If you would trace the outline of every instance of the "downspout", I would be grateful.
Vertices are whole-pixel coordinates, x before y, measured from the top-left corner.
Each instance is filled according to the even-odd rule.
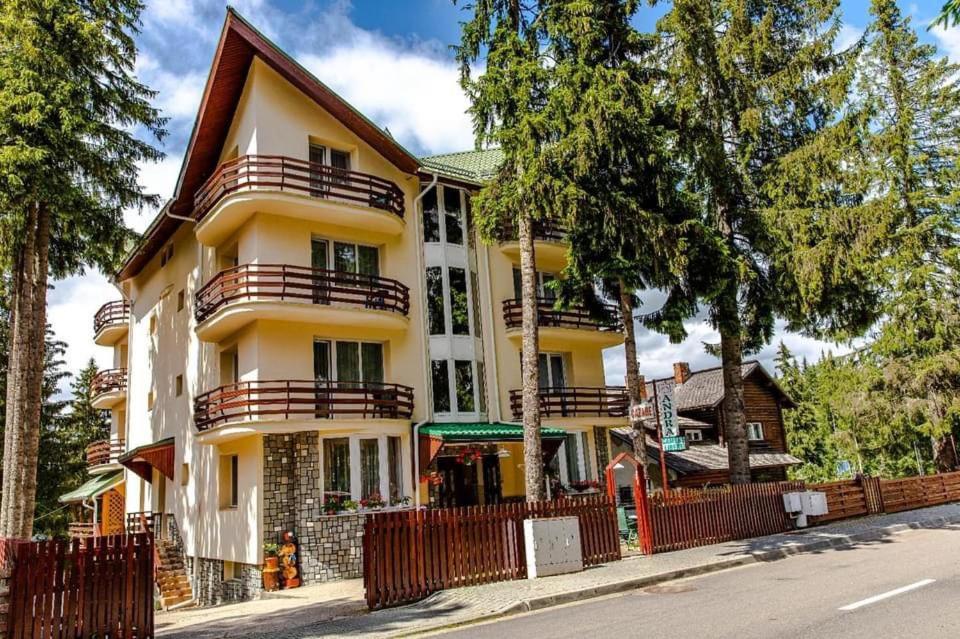
[[[424,348],[423,367],[425,385],[426,409],[425,414],[432,417],[432,388],[429,375],[430,367],[429,342],[429,334],[425,309],[424,296],[425,262],[424,254],[425,248],[420,233],[419,205],[425,195],[437,186],[439,178],[439,173],[433,173],[431,182],[415,197],[413,204],[413,210],[418,247],[417,253],[418,281],[419,296],[421,300],[421,327],[424,340]],[[411,444],[414,463],[414,504],[417,509],[421,506],[420,487],[419,429],[429,421],[429,417],[413,425],[413,440]]]
[[[488,330],[487,334],[490,336],[493,376],[493,394],[495,399],[496,411],[496,421],[506,421],[503,416],[502,411],[499,378],[499,365],[495,332],[496,327],[493,312],[488,314]],[[490,246],[485,244],[484,248],[485,262],[485,276],[490,304],[491,309],[495,308],[490,270]]]

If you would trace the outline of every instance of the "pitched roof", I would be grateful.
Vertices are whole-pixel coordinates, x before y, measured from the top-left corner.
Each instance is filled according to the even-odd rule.
[[[228,7],[224,24],[173,196],[152,222],[138,245],[127,257],[116,278],[123,279],[136,275],[183,222],[165,213],[184,216],[192,213],[194,193],[214,171],[254,57],[258,58],[355,133],[363,140],[403,171],[414,174],[419,168],[420,162],[389,134],[368,119],[257,30],[233,9]]]
[[[690,377],[682,384],[676,384],[673,377],[664,378],[647,382],[647,395],[653,397],[653,384],[656,383],[658,390],[668,385],[674,389],[674,397],[678,411],[692,410],[715,407],[722,401],[724,393],[723,376],[721,367],[714,368],[691,372]],[[792,406],[794,402],[779,386],[762,365],[757,361],[748,361],[741,364],[741,376],[745,379],[755,372],[759,372],[786,401],[787,405]]]
[[[117,470],[117,471],[95,476],[76,489],[62,495],[58,498],[59,502],[64,503],[78,502],[96,497],[110,490],[120,484],[124,482],[124,470]]]
[[[466,151],[429,156],[420,158],[422,165],[428,170],[436,171],[442,176],[455,179],[468,181],[478,185],[492,178],[497,168],[503,160],[503,153],[498,147],[493,149]]]

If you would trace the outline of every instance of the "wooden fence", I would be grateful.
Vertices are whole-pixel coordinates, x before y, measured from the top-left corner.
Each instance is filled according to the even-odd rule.
[[[811,523],[816,524],[883,512],[884,508],[881,490],[881,482],[880,478],[861,477],[856,479],[838,481],[816,484],[807,484],[806,489],[825,493],[828,507],[828,514],[823,516],[811,518]]]
[[[461,508],[394,511],[370,515],[366,518],[364,541],[364,582],[368,606],[372,609],[412,602],[444,589],[525,578],[527,574],[522,520],[529,518],[578,516],[584,563],[589,566],[620,559],[620,546],[614,505],[604,496],[598,496],[533,503],[519,503]]]
[[[13,559],[7,619],[6,639],[89,639],[127,639],[152,637],[154,632],[153,584],[154,543],[151,535],[142,533],[133,535],[120,535],[68,541],[18,542],[6,549]]]
[[[662,494],[652,495],[649,500],[654,552],[664,552],[784,532],[793,526],[784,509],[782,493],[803,489],[803,482],[781,482],[741,485],[703,491],[690,490],[674,491],[666,496]]]
[[[949,473],[890,480],[879,480],[882,497],[884,511],[890,513],[937,505],[960,500],[960,472]]]

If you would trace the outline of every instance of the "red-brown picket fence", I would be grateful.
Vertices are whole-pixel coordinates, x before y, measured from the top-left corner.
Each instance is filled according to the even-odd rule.
[[[154,635],[154,540],[149,533],[140,533],[63,541],[13,542],[5,549],[12,552],[12,572],[10,576],[6,639],[144,639]]]
[[[803,490],[803,482],[779,482],[730,486],[721,489],[673,491],[664,497],[662,493],[649,497],[654,552],[664,552],[784,532],[793,526],[785,511],[782,496],[784,492]]]
[[[606,496],[593,496],[532,503],[520,503],[460,508],[405,510],[368,515],[365,524],[364,547],[364,582],[368,606],[372,609],[412,602],[444,589],[523,578],[527,576],[523,528],[523,519],[568,516],[578,516],[584,564],[588,566],[621,559],[615,507]]]

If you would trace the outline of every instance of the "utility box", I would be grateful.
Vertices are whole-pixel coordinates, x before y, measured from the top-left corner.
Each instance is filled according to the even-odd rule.
[[[791,514],[796,513],[800,513],[802,510],[802,504],[801,493],[797,492],[788,492],[782,494],[785,510],[786,512]]]
[[[803,515],[812,516],[822,516],[828,514],[828,507],[825,493],[816,491],[805,491],[801,494],[802,508]]]
[[[578,517],[559,517],[555,518],[524,520],[524,531],[528,579],[547,576],[583,571],[582,549]]]

